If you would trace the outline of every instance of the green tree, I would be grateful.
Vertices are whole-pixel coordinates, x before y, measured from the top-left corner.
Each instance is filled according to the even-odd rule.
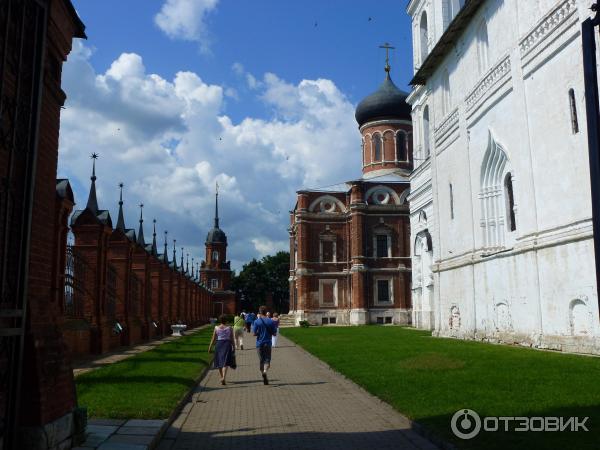
[[[232,287],[236,292],[240,299],[242,308],[247,310],[251,309],[256,310],[261,304],[265,304],[269,293],[271,293],[275,310],[281,312],[287,312],[289,303],[289,286],[288,282],[289,272],[289,253],[281,251],[274,255],[270,255],[263,257],[260,261],[255,259],[244,265],[239,274],[234,276],[232,280]]]

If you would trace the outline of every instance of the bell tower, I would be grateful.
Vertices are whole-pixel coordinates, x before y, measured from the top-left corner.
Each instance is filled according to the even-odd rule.
[[[202,263],[200,268],[202,282],[209,288],[215,292],[228,291],[230,287],[231,277],[230,263],[227,259],[227,236],[219,226],[218,203],[218,186],[217,184],[215,196],[215,210],[214,225],[207,235],[205,243],[205,259]]]

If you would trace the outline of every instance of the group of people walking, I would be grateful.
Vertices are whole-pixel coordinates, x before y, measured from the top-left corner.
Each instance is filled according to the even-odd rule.
[[[244,330],[256,336],[256,347],[259,360],[259,366],[264,385],[269,385],[267,373],[271,365],[272,346],[276,348],[279,324],[279,316],[276,312],[271,316],[265,306],[261,306],[256,315],[252,312],[248,313],[244,311],[234,318],[233,327],[228,324],[227,315],[220,315],[219,324],[215,327],[208,350],[210,354],[213,346],[215,347],[214,367],[218,369],[222,385],[226,385],[226,376],[229,366],[233,369],[237,367],[235,356],[235,349],[244,350],[243,342]]]

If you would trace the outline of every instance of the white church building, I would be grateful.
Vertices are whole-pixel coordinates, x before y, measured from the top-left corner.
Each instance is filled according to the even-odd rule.
[[[407,100],[412,105],[415,168],[411,176],[410,212],[411,228],[413,323],[417,328],[432,329],[435,335],[520,344],[567,351],[600,353],[600,328],[595,274],[581,42],[581,22],[590,16],[590,0],[411,0],[407,9],[412,19],[414,58],[413,90]]]

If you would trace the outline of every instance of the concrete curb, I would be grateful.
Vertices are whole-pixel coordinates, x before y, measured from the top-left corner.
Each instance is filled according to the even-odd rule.
[[[362,387],[346,376],[335,369],[325,362],[309,352],[289,337],[282,335],[295,345],[298,349],[316,362],[354,385],[360,390],[384,405],[385,405],[398,414],[400,414],[410,425],[413,431],[433,444],[443,450],[457,450],[456,446],[443,440],[419,423],[407,417],[388,403],[382,400]]]

